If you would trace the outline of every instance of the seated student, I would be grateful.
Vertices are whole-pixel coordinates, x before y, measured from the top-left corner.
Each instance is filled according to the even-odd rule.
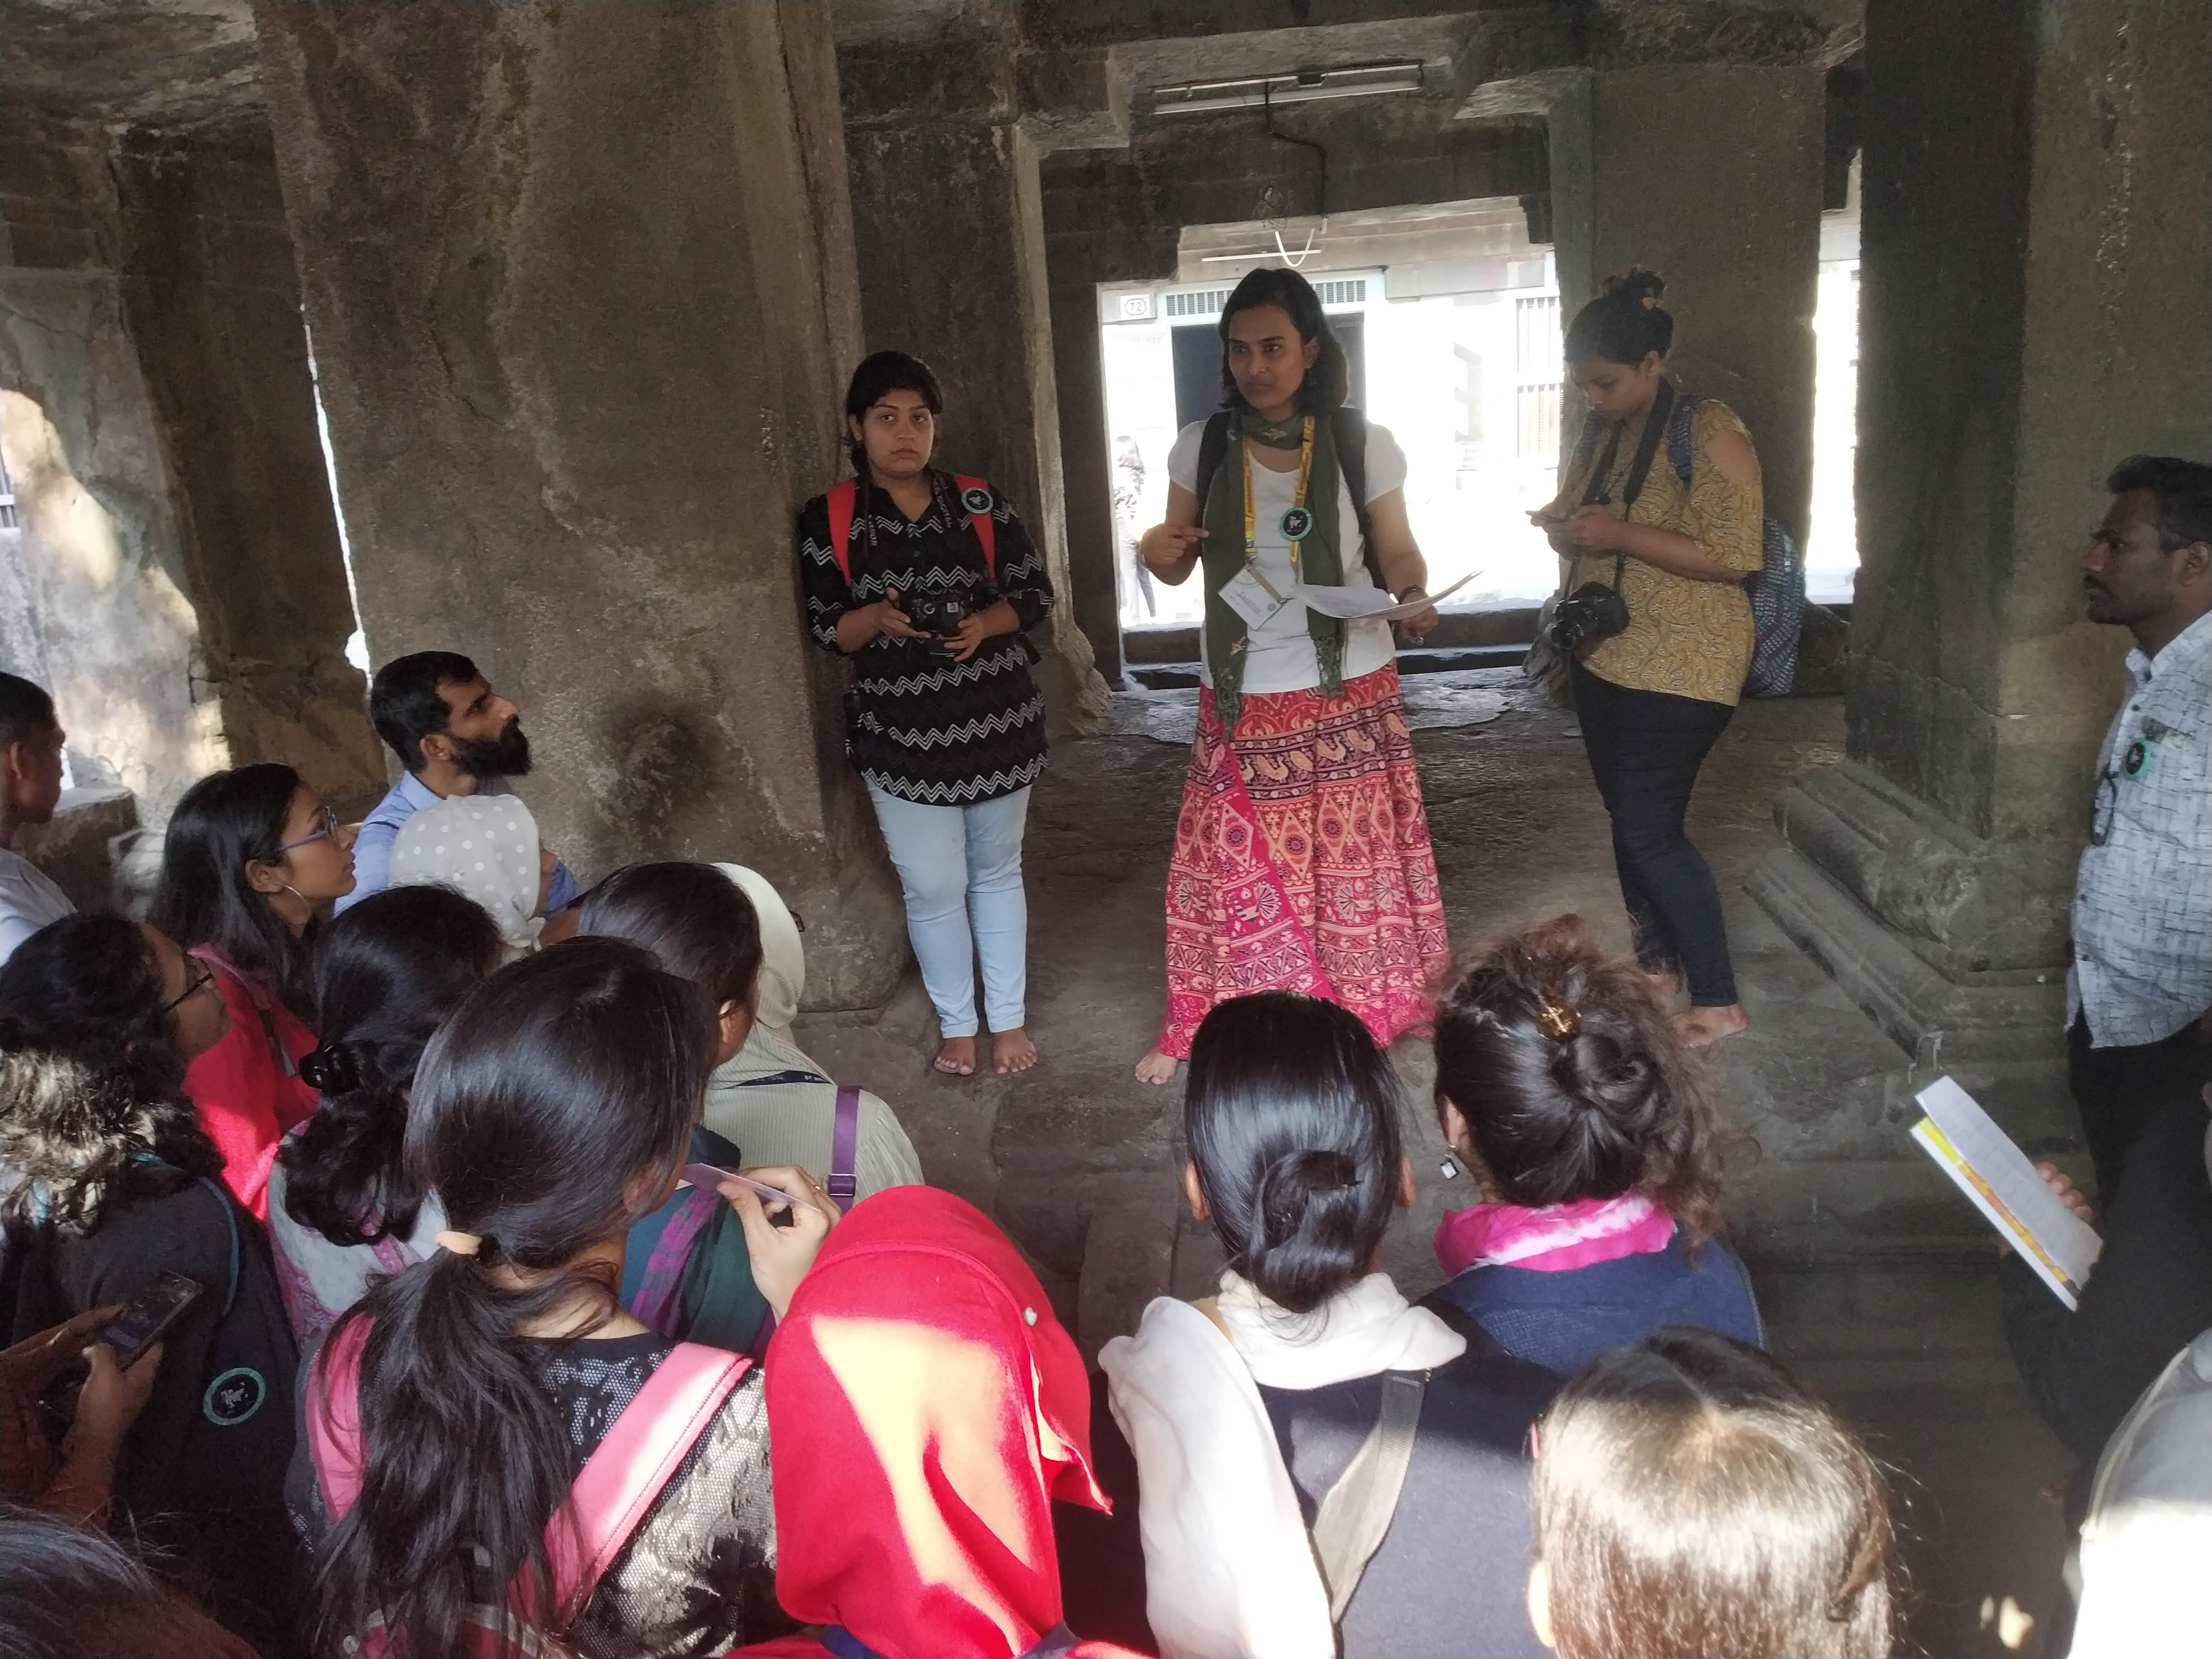
[[[416,812],[447,799],[506,795],[507,780],[528,775],[533,763],[517,704],[495,692],[468,657],[431,650],[395,659],[377,670],[370,688],[370,720],[404,768],[404,775],[362,823],[356,848],[358,884],[337,907],[340,911],[391,884],[390,864],[399,831]],[[565,908],[580,896],[581,884],[556,860],[549,884],[548,915]]]
[[[38,1512],[0,1505],[0,1651],[12,1659],[112,1659],[118,1655],[160,1655],[164,1659],[256,1659],[253,1647],[218,1626],[189,1600],[157,1581],[142,1562],[114,1541]]]
[[[2023,1382],[2052,1433],[2091,1468],[2136,1400],[2170,1364],[2175,1352],[2212,1322],[2212,1163],[2208,1162],[2207,1129],[2212,1085],[2203,1099],[2172,1103],[2146,1121],[2125,1151],[2108,1212],[2100,1224],[2067,1176],[2048,1164],[2038,1167],[2060,1199],[2100,1228],[2104,1246],[2073,1310],[2069,1310],[2026,1262],[2009,1252],[1998,1268],[2003,1331]]]
[[[542,848],[534,819],[525,805],[513,797],[458,798],[416,812],[396,837],[390,860],[390,886],[441,885],[464,895],[480,905],[496,923],[509,961],[538,947],[545,924],[543,919],[555,866],[550,853]]]
[[[1358,1016],[1327,1001],[1271,991],[1217,1005],[1195,1034],[1185,1106],[1185,1193],[1194,1215],[1211,1221],[1229,1261],[1218,1299],[1195,1304],[1155,1299],[1133,1338],[1117,1338],[1101,1351],[1114,1413],[1135,1455],[1150,1624],[1164,1652],[1220,1659],[1322,1659],[1346,1657],[1540,1654],[1521,1590],[1529,1540],[1525,1502],[1527,1431],[1559,1380],[1407,1304],[1375,1263],[1394,1211],[1413,1201],[1413,1176],[1401,1140],[1401,1098],[1395,1073]],[[1340,1483],[1364,1444],[1395,1445],[1410,1432],[1411,1446],[1393,1502],[1388,1452],[1348,1489]],[[1395,1520],[1381,1536],[1335,1525],[1371,1506]]]
[[[223,1158],[222,1179],[257,1218],[266,1219],[266,1184],[281,1136],[314,1111],[318,1095],[299,1074],[298,1061],[313,1048],[309,945],[323,905],[352,889],[351,834],[289,766],[264,763],[212,775],[187,789],[171,817],[149,921],[211,971],[231,1018],[223,1039],[192,1061],[185,1088]]]
[[[441,1196],[447,1218],[431,1257],[376,1285],[331,1328],[301,1393],[301,1453],[287,1485],[296,1522],[319,1553],[313,1583],[317,1651],[334,1655],[368,1637],[404,1653],[454,1654],[471,1608],[497,1610],[585,1656],[702,1655],[789,1627],[774,1600],[775,1537],[759,1370],[740,1357],[666,1340],[621,1311],[615,1301],[629,1222],[668,1195],[687,1153],[715,1041],[708,998],[620,940],[577,939],[508,964],[471,991],[422,1057],[405,1136],[408,1164]],[[740,1213],[761,1289],[781,1314],[836,1214],[802,1170],[768,1170],[758,1176],[798,1199],[787,1226],[773,1226],[750,1189],[729,1181],[723,1191]],[[577,1518],[599,1576],[582,1569],[556,1515]]]
[[[1536,1561],[1527,1586],[1529,1611],[1544,1641],[1565,1659],[1668,1654],[1680,1659],[1880,1659],[1892,1651],[1892,1530],[1882,1477],[1850,1430],[1764,1353],[1710,1331],[1679,1327],[1598,1357],[1565,1386],[1540,1423],[1530,1498],[1537,1531]]]
[[[113,1475],[114,1522],[175,1559],[208,1592],[222,1621],[246,1635],[273,1641],[287,1635],[292,1549],[281,1490],[294,1434],[289,1409],[296,1358],[260,1232],[218,1179],[223,1163],[182,1091],[187,1060],[222,1038],[229,1016],[206,970],[159,933],[117,917],[82,915],[52,923],[21,947],[0,971],[0,1214],[7,1227],[0,1281],[10,1286],[6,1336],[16,1339],[82,1313],[126,1303],[165,1271],[194,1279],[204,1293],[167,1332],[150,1395],[123,1446]]]
[[[1089,1384],[1074,1343],[1056,1319],[1037,1279],[1002,1232],[958,1197],[912,1186],[867,1203],[833,1232],[781,1326],[766,1388],[769,1428],[775,1441],[779,1597],[786,1611],[823,1631],[738,1650],[791,1659],[894,1655],[1001,1659],[1038,1654],[1106,1659],[1127,1650],[1076,1638],[1065,1625],[1053,1527],[1054,1500],[1104,1508],[1089,1466]]]
[[[19,828],[50,822],[62,791],[64,735],[46,690],[15,675],[0,672],[0,963],[40,927],[74,912],[70,902],[45,873],[11,849]]]
[[[587,895],[580,914],[579,933],[623,938],[650,951],[665,969],[699,983],[717,1002],[720,1034],[702,1121],[707,1130],[740,1148],[748,1161],[795,1165],[813,1171],[842,1206],[889,1187],[921,1182],[922,1174],[911,1143],[888,1105],[864,1090],[841,1091],[792,1040],[788,1030],[804,982],[804,958],[797,922],[766,880],[737,866],[664,862],[631,866],[614,872]]]
[[[492,919],[474,902],[442,886],[391,888],[349,910],[323,934],[315,963],[318,1019],[323,1042],[301,1062],[304,1077],[322,1093],[321,1109],[284,1138],[268,1185],[270,1235],[287,1315],[303,1352],[380,1276],[398,1273],[430,1255],[444,1213],[410,1175],[402,1157],[409,1097],[423,1048],[468,991],[501,964],[504,943]]]
[[[1463,967],[1441,995],[1435,1024],[1436,1104],[1444,1137],[1470,1173],[1483,1202],[1446,1215],[1434,1238],[1439,1263],[1450,1279],[1424,1301],[1456,1325],[1472,1320],[1508,1352],[1565,1374],[1595,1355],[1669,1324],[1699,1325],[1764,1347],[1765,1330],[1743,1264],[1717,1236],[1717,1109],[1709,1074],[1683,1048],[1660,988],[1633,963],[1606,954],[1569,915],[1502,942]]]
[[[2206,1642],[2202,1571],[2212,1554],[2212,1329],[2207,1329],[2174,1357],[2134,1407],[2110,1442],[2098,1466],[2079,1547],[2081,1588],[2069,1659],[2129,1659],[2202,1650]]]

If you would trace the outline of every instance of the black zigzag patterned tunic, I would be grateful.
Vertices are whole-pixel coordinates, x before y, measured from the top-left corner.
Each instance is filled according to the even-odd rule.
[[[799,514],[797,539],[810,626],[818,645],[835,652],[838,622],[848,611],[878,602],[892,588],[904,596],[963,597],[975,612],[1003,598],[1013,606],[1024,632],[992,637],[964,664],[934,651],[927,642],[879,635],[854,654],[854,684],[847,704],[848,756],[867,781],[893,796],[925,805],[966,806],[1009,795],[1032,784],[1043,769],[1047,750],[1043,701],[1029,669],[1037,654],[1025,635],[1048,615],[1054,600],[1042,558],[1003,494],[992,490],[997,574],[995,585],[988,575],[982,546],[950,477],[932,469],[932,504],[921,520],[909,521],[885,494],[861,482],[849,544],[851,582],[842,574],[831,550],[827,495],[817,495]]]

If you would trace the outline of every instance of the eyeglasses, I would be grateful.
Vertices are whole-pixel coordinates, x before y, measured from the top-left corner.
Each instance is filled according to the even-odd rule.
[[[171,1012],[212,985],[215,981],[214,970],[195,961],[192,965],[197,969],[197,975],[190,980],[185,992],[163,1005],[164,1014]]]
[[[281,854],[317,841],[333,837],[340,826],[340,821],[331,807],[325,805],[320,809],[318,820],[321,827],[313,833],[293,841],[282,843],[276,850]]]

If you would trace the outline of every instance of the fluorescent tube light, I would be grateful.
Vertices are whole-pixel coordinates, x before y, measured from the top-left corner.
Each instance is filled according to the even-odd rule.
[[[1423,64],[1416,59],[1391,61],[1327,68],[1310,68],[1274,75],[1183,83],[1155,88],[1151,94],[1152,112],[1157,114],[1195,114],[1422,89],[1425,82]]]

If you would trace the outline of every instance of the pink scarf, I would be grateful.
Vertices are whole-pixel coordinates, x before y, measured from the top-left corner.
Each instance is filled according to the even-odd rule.
[[[1538,1208],[1487,1202],[1446,1213],[1435,1235],[1434,1246],[1442,1270],[1453,1276],[1473,1266],[1509,1266],[1536,1271],[1564,1271],[1666,1249],[1675,1230],[1674,1218],[1640,1194],[1632,1193],[1608,1199],[1594,1199]]]

